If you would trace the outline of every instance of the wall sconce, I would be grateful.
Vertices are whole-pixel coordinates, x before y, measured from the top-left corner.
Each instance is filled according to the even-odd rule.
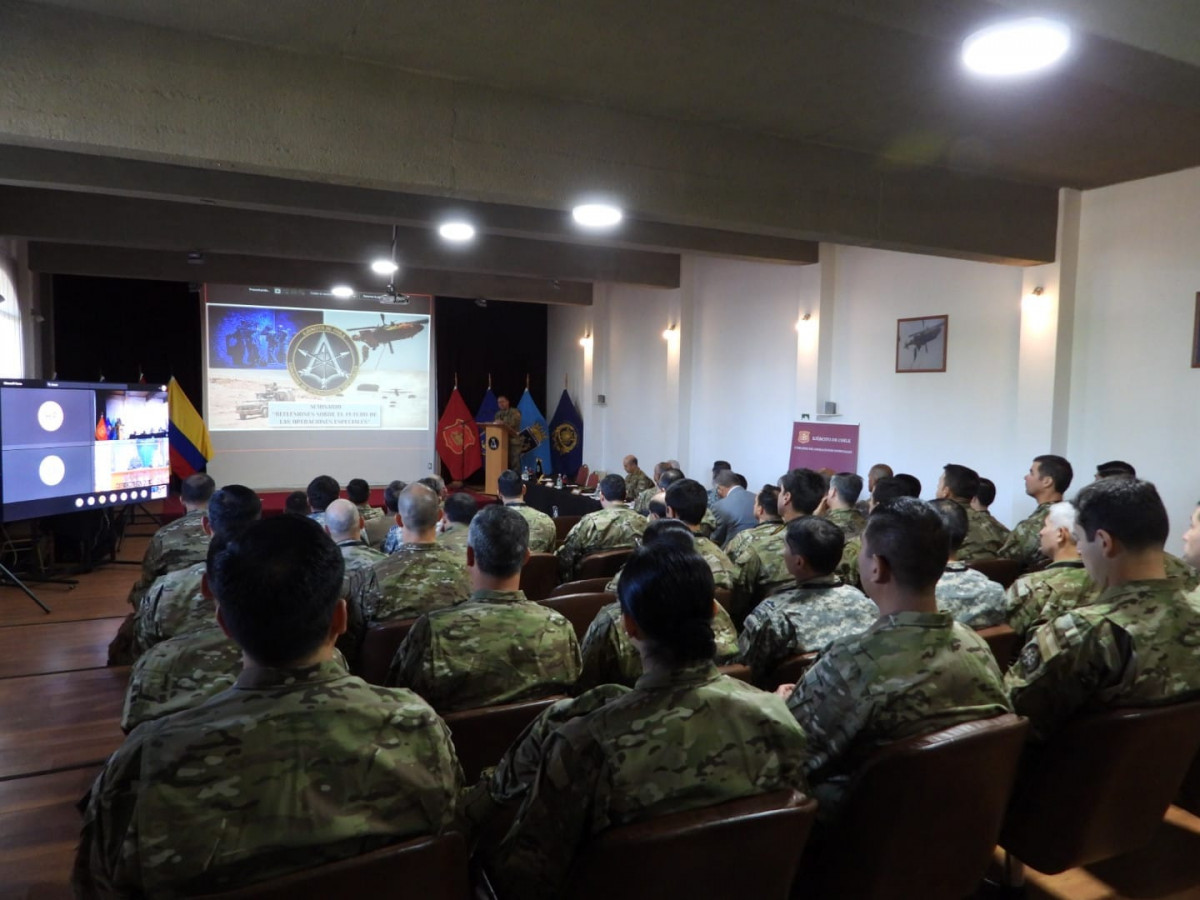
[[[593,336],[589,333],[581,337],[579,341],[580,346],[586,349],[590,349],[593,344]]]
[[[795,324],[795,328],[797,332],[801,331],[803,324],[811,320],[811,313],[805,312],[801,317]]]
[[[672,325],[662,332],[663,339],[669,342],[673,340],[678,340],[679,337],[678,326]]]

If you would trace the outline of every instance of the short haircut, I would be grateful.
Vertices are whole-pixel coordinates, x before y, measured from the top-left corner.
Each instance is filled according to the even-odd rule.
[[[660,489],[665,490],[672,483],[685,477],[683,471],[676,467],[669,467],[664,469],[658,480],[657,485]]]
[[[778,517],[778,500],[779,490],[778,486],[769,484],[763,486],[757,495],[756,499],[759,505],[766,514],[771,517]]]
[[[206,503],[211,497],[216,487],[214,479],[206,473],[201,472],[193,474],[182,480],[180,487],[180,496],[183,501],[192,505],[200,505]]]
[[[732,470],[725,469],[718,472],[714,479],[715,485],[719,487],[732,487],[738,484],[738,480],[739,476],[735,474]]]
[[[894,477],[884,477],[877,480],[875,488],[872,494],[872,499],[877,505],[901,497],[911,497],[911,485],[902,479]]]
[[[993,481],[984,477],[980,477],[979,481],[979,485],[973,497],[984,507],[988,507],[994,502],[996,494],[996,487]]]
[[[1091,542],[1099,530],[1104,530],[1130,550],[1137,551],[1163,547],[1169,534],[1169,519],[1163,503],[1154,485],[1147,481],[1124,477],[1095,481],[1083,488],[1072,502],[1076,510],[1078,526]]]
[[[497,489],[499,494],[502,498],[509,499],[520,498],[522,495],[523,483],[518,473],[513,470],[509,469],[501,473],[497,481]]]
[[[445,502],[445,514],[449,521],[458,524],[469,524],[475,516],[478,510],[478,506],[471,494],[464,492],[457,492],[450,495]]]
[[[648,524],[641,538],[642,546],[671,546],[682,550],[695,549],[695,537],[693,533],[681,520],[662,518]]]
[[[429,488],[440,496],[447,489],[444,480],[438,475],[431,475],[419,479],[418,483],[422,484]]]
[[[855,473],[849,472],[842,472],[834,475],[830,480],[830,485],[837,495],[841,503],[852,505],[856,503],[861,494],[863,487],[863,479]]]
[[[947,532],[950,551],[956,551],[961,548],[969,529],[968,517],[964,508],[950,497],[930,500],[929,504],[941,518]]]
[[[976,471],[966,466],[955,464],[946,464],[943,470],[943,483],[953,497],[969,500],[975,496],[979,483],[979,476]]]
[[[796,468],[780,477],[780,492],[789,492],[792,510],[801,514],[810,515],[814,512],[827,490],[824,479],[818,472],[808,468]]]
[[[670,484],[665,493],[665,503],[669,510],[673,510],[678,518],[687,525],[699,525],[707,508],[707,491],[698,481],[685,478]]]
[[[660,544],[636,548],[624,567],[618,587],[618,595],[622,611],[635,621],[649,643],[648,652],[677,664],[713,659],[715,644],[712,628],[714,579],[708,563],[694,548],[683,549]]]
[[[440,514],[440,499],[432,489],[421,483],[414,483],[406,488],[398,497],[398,510],[405,527],[421,533],[435,527]]]
[[[603,497],[610,502],[619,501],[624,501],[626,498],[626,487],[625,480],[619,475],[614,473],[605,476],[601,481],[599,485],[600,491]]]
[[[290,493],[285,499],[284,507],[286,513],[301,515],[307,515],[312,511],[305,491],[297,490]]]
[[[1061,501],[1051,505],[1048,509],[1046,518],[1053,528],[1065,528],[1069,532],[1073,532],[1077,518],[1075,506],[1071,502]],[[1074,541],[1074,535],[1070,540]]]
[[[863,536],[864,547],[868,547],[871,553],[886,560],[898,585],[911,590],[926,590],[934,587],[944,571],[948,555],[949,539],[941,517],[930,506],[913,497],[900,497],[878,505],[868,520]]]
[[[812,569],[821,575],[828,575],[836,569],[840,562],[845,544],[845,536],[841,528],[825,518],[813,516],[807,516],[792,520],[787,526],[785,539],[793,554],[803,557]]]
[[[346,490],[347,498],[354,504],[358,505],[369,502],[370,497],[370,485],[365,479],[359,478],[354,478],[347,483]]]
[[[328,475],[321,475],[313,479],[309,484],[306,491],[310,505],[314,511],[324,511],[329,504],[339,496],[340,487],[336,479]]]
[[[648,505],[648,515],[653,515],[657,517],[657,520],[666,520],[667,512],[666,504],[663,500],[651,499]]]
[[[873,464],[868,472],[868,478],[878,480],[881,478],[888,478],[893,477],[894,473],[891,467],[886,464]]]
[[[733,473],[733,476],[736,481],[737,485],[744,489],[748,489],[748,482],[746,478],[739,473]]]
[[[260,498],[253,490],[242,485],[225,485],[211,495],[206,514],[214,535],[229,536],[242,532],[253,522],[261,518],[262,506]]]
[[[922,486],[920,480],[915,476],[905,473],[897,473],[894,477],[906,485],[908,490],[908,496],[919,499]]]
[[[1130,464],[1121,460],[1112,460],[1097,465],[1097,474],[1100,478],[1117,477],[1129,477],[1136,478],[1136,472],[1134,467]]]
[[[1073,471],[1071,465],[1065,458],[1055,455],[1042,455],[1035,457],[1034,461],[1038,466],[1039,473],[1044,477],[1051,477],[1056,493],[1064,493],[1069,487],[1073,478]]]
[[[472,518],[468,534],[468,546],[473,549],[476,566],[485,574],[497,577],[509,577],[521,571],[529,544],[529,526],[525,518],[512,508],[495,504],[484,508]]]
[[[349,499],[339,499],[330,503],[325,512],[325,525],[331,535],[347,534],[356,528],[361,517],[361,513],[355,504]]]
[[[301,660],[313,653],[327,638],[334,609],[342,593],[344,563],[340,550],[314,520],[297,516],[281,516],[256,522],[235,537],[214,539],[208,549],[207,578],[220,607],[222,618],[234,641],[254,660],[266,666],[283,667]]]
[[[638,460],[636,456],[630,453],[627,458],[628,458],[630,462],[634,465],[638,465]]]
[[[399,496],[405,489],[407,485],[403,480],[392,480],[386,487],[384,493],[384,506],[387,511],[395,514],[398,510],[398,500]]]
[[[715,460],[712,469],[714,475],[723,470],[731,470],[732,466],[727,460]]]

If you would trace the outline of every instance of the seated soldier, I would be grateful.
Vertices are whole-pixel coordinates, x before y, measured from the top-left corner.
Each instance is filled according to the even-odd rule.
[[[375,566],[387,556],[364,543],[363,529],[366,525],[357,506],[348,499],[338,499],[329,504],[325,513],[325,528],[342,552],[345,565],[346,583],[343,595],[347,600],[348,620],[346,632],[339,641],[338,649],[356,664],[366,632],[366,610],[378,607],[379,589]]]
[[[754,515],[758,524],[738,534],[723,549],[736,569],[740,568],[749,554],[750,547],[759,541],[770,538],[775,532],[783,530],[785,524],[778,513],[778,496],[779,490],[776,485],[764,485],[755,497]]]
[[[560,581],[565,582],[576,579],[581,560],[589,554],[609,550],[635,547],[646,526],[646,519],[631,509],[625,501],[625,480],[618,475],[610,474],[600,481],[601,510],[584,515],[568,534],[557,553]]]
[[[347,483],[346,490],[347,499],[356,506],[365,523],[385,516],[383,511],[370,504],[370,484],[363,478],[354,478]]]
[[[365,852],[410,837],[441,832],[453,826],[462,776],[448,730],[429,706],[412,692],[371,686],[347,674],[333,661],[334,645],[345,623],[342,556],[316,523],[282,515],[253,525],[233,540],[217,538],[210,547],[208,567],[220,625],[243,650],[244,668],[235,686],[199,706],[137,727],[108,761],[89,792],[73,879],[76,896],[162,897],[221,892]]]
[[[426,612],[451,606],[466,599],[471,590],[464,558],[436,543],[436,528],[441,514],[440,501],[436,493],[423,484],[414,483],[400,494],[396,519],[402,530],[402,544],[374,567],[379,589],[378,601],[364,611],[367,625],[386,621],[416,618]]]
[[[1156,489],[1151,483],[1123,477],[1098,480],[1082,489],[1072,502],[1078,512],[1074,529],[1079,553],[1092,580],[1103,589],[1091,603],[1063,614],[1036,629],[1005,677],[1015,710],[1030,719],[1035,737],[1045,739],[1072,717],[1084,711],[1118,707],[1154,706],[1188,699],[1200,691],[1200,662],[1196,650],[1196,635],[1200,633],[1200,598],[1186,593],[1180,580],[1166,577],[1162,550],[1169,532],[1168,516]]]
[[[323,526],[325,511],[329,504],[340,497],[340,487],[336,479],[328,475],[321,475],[313,479],[307,487],[306,492],[312,512],[308,516],[319,524]]]
[[[1074,533],[1076,515],[1074,506],[1067,502],[1057,502],[1049,507],[1042,530],[1039,534],[1040,552],[1052,561],[1045,569],[1022,575],[1005,592],[1006,619],[1009,626],[1026,640],[1033,628],[1076,608],[1091,603],[1098,591],[1086,571],[1077,549]]]
[[[284,505],[284,513],[307,517],[312,512],[306,492],[297,490],[292,492],[285,498]]]
[[[935,586],[945,566],[948,537],[938,514],[916,498],[903,497],[875,505],[863,534],[859,568],[866,592],[879,609],[880,618],[863,633],[834,640],[795,686],[783,685],[778,689],[809,738],[805,766],[820,804],[819,817],[827,820],[835,815],[856,770],[880,748],[897,740],[941,730],[963,722],[996,716],[1011,711],[997,664],[984,639],[937,608]]]
[[[654,486],[654,482],[640,469],[637,457],[631,454],[624,457],[623,462],[623,469],[627,473],[625,477],[626,489],[626,497],[632,500],[637,497],[643,491]]]
[[[1004,539],[989,526],[987,516],[972,507],[971,502],[979,487],[979,477],[976,471],[965,466],[947,463],[939,480],[935,497],[952,501],[962,509],[966,518],[967,528],[961,546],[957,551],[957,559],[962,562],[995,558]]]
[[[519,513],[527,522],[530,532],[530,541],[529,548],[531,553],[553,553],[557,542],[557,532],[555,523],[553,518],[525,503],[526,487],[517,472],[510,469],[500,474],[497,484],[498,493],[503,504]]]
[[[402,528],[395,522],[398,511],[399,496],[407,487],[406,483],[400,480],[394,480],[386,486],[384,493],[384,504],[385,516],[391,520],[390,528],[379,549],[385,554],[390,555],[403,543]]]
[[[528,600],[519,588],[522,567],[528,558],[528,525],[517,512],[502,506],[489,506],[473,518],[465,558],[474,591],[467,602],[423,615],[411,629],[393,659],[386,683],[411,687],[441,712],[497,705],[571,691],[580,672],[579,646],[573,626],[564,616],[541,604]]]
[[[709,567],[696,552],[660,546],[639,548],[628,563],[620,587],[623,625],[642,656],[644,671],[632,691],[610,684],[554,705],[535,721],[503,758],[493,775],[480,782],[468,799],[470,819],[487,825],[519,803],[514,824],[497,847],[485,841],[480,853],[502,896],[532,900],[562,897],[574,856],[591,837],[609,828],[659,816],[782,789],[806,790],[801,764],[804,756],[804,735],[778,698],[716,672],[711,626],[713,583]]]
[[[622,612],[619,602],[613,602],[600,610],[586,632],[581,647],[582,673],[579,679],[579,689],[584,690],[603,684],[618,684],[632,687],[643,672],[641,656],[621,624]],[[649,523],[642,538],[643,547],[659,546],[684,550],[695,550],[703,539],[679,520],[665,517]],[[714,660],[718,666],[735,661],[738,654],[737,632],[726,610],[715,598],[712,625],[716,650]],[[721,569],[720,559],[705,557],[714,574]],[[619,588],[619,578],[608,588],[616,592]],[[727,579],[729,573],[722,571]]]
[[[883,476],[878,479],[868,501],[867,514],[880,504],[901,497],[919,498],[919,486],[914,487],[909,480],[896,476]],[[856,587],[861,587],[858,564],[861,547],[861,535],[846,540],[840,562],[834,572],[845,584]]]
[[[967,517],[962,505],[948,498],[932,500],[928,503],[941,517],[949,537],[948,561],[936,587],[936,595],[939,609],[951,614],[956,621],[976,630],[999,624],[1004,620],[1005,610],[1003,586],[959,561],[958,552],[968,528]]]
[[[442,529],[437,538],[437,543],[465,559],[469,526],[478,510],[478,505],[471,494],[464,492],[456,492],[448,496],[444,504],[442,514]]]
[[[342,553],[347,570],[370,569],[387,557],[383,553],[370,547],[362,541],[362,531],[365,523],[358,507],[350,499],[339,499],[334,501],[327,507],[324,520],[325,529]]]
[[[865,526],[866,518],[856,507],[863,485],[861,477],[854,473],[842,472],[832,476],[829,483],[829,488],[817,512],[841,529],[846,539],[858,536]]]
[[[792,520],[787,526],[783,561],[795,580],[795,587],[778,592],[763,600],[748,616],[738,640],[742,662],[751,668],[755,682],[760,684],[769,672],[790,656],[822,650],[833,639],[863,631],[877,619],[878,611],[874,604],[856,588],[845,585],[832,573],[841,558],[844,542],[843,531],[833,522],[820,517],[812,516]]]
[[[1037,502],[1035,510],[1025,519],[1016,524],[997,553],[998,557],[1016,560],[1028,571],[1040,568],[1047,562],[1039,550],[1040,540],[1038,536],[1043,525],[1050,505],[1061,501],[1073,478],[1073,470],[1069,462],[1061,456],[1046,454],[1034,458],[1029,471],[1024,478],[1025,492]]]
[[[983,530],[991,540],[999,539],[1001,547],[1011,530],[990,513],[990,507],[995,500],[996,490],[994,482],[987,478],[979,477],[979,485],[971,502],[971,508],[982,514],[981,522]]]
[[[667,461],[657,462],[654,467],[653,472],[652,484],[641,491],[632,501],[632,507],[642,515],[646,515],[648,511],[648,506],[652,498],[662,490],[659,482],[663,473],[671,467]]]

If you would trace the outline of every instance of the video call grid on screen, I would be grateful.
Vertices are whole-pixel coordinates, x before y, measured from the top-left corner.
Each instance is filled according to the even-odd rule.
[[[166,497],[170,477],[168,429],[169,421],[166,387],[137,384],[79,383],[9,379],[0,382],[0,520],[11,521],[134,503]]]

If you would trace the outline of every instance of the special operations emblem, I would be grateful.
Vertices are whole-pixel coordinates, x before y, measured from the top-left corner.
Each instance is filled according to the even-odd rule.
[[[552,436],[552,445],[556,453],[565,455],[574,450],[578,443],[578,432],[573,424],[566,422],[554,428]]]
[[[359,366],[359,358],[350,335],[337,327],[325,324],[316,324],[307,327],[298,332],[290,342],[287,354],[288,371],[296,384],[307,392],[321,396],[336,394],[348,388],[355,380]]]

